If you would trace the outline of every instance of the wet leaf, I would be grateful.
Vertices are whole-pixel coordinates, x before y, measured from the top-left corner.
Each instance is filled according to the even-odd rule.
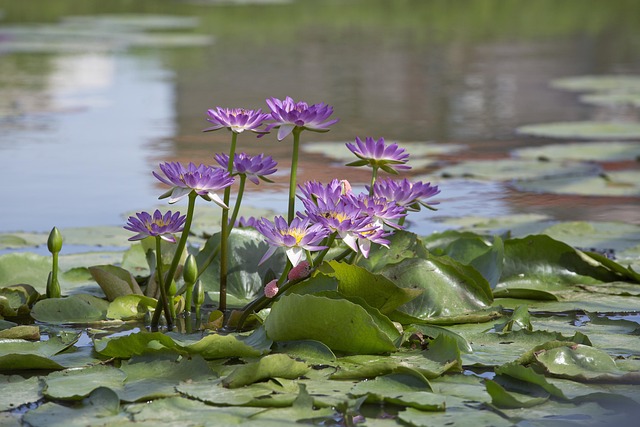
[[[613,141],[608,141],[604,142],[593,142],[550,144],[541,146],[520,148],[513,151],[513,154],[519,157],[526,158],[547,159],[555,161],[562,160],[572,160],[604,162],[615,161],[634,160],[640,156],[640,146],[635,142]]]
[[[584,163],[566,161],[560,162],[544,162],[528,159],[504,159],[500,160],[476,160],[466,161],[439,169],[439,174],[444,177],[461,177],[500,181],[541,179],[548,179],[552,177],[558,177],[577,176],[582,177],[599,173],[600,169],[597,165]],[[638,126],[638,133],[640,136],[640,126]]]
[[[385,268],[383,274],[399,286],[425,290],[421,295],[400,307],[399,311],[423,319],[428,319],[445,316],[461,315],[487,308],[493,300],[489,284],[475,268],[462,264],[448,257],[435,257],[431,256],[427,259],[408,259],[398,264]]]
[[[133,294],[141,295],[143,294],[137,282],[130,272],[120,267],[109,265],[89,266],[89,270],[92,276],[100,286],[110,302],[121,296]]]
[[[320,341],[334,351],[350,353],[381,353],[397,350],[394,341],[399,338],[400,334],[390,320],[375,310],[367,310],[359,305],[343,299],[336,299],[311,295],[301,295],[291,294],[282,297],[273,304],[271,311],[264,324],[268,336],[275,341],[288,341],[306,339]]]
[[[285,354],[273,354],[262,357],[259,361],[240,366],[230,373],[227,377],[222,380],[222,384],[226,387],[231,388],[238,388],[260,381],[271,378],[285,378],[294,379],[303,375],[310,369],[308,365],[302,362],[295,361]]]
[[[580,122],[561,122],[531,125],[523,126],[517,129],[518,133],[526,135],[554,138],[606,139],[636,139],[640,138],[640,124],[629,122],[609,122],[584,121]]]
[[[119,369],[109,366],[98,365],[82,369],[75,369],[56,372],[48,375],[45,379],[44,395],[51,399],[58,400],[80,400],[86,397],[94,390],[100,387],[107,387],[112,390],[116,391],[122,388],[126,375],[124,372]]]
[[[79,294],[63,298],[52,298],[42,300],[35,304],[31,312],[31,316],[38,321],[56,324],[89,324],[105,320],[109,304],[107,301],[90,295],[83,294]]]
[[[340,262],[330,261],[319,266],[318,271],[337,280],[339,293],[347,297],[357,297],[361,298],[372,307],[378,309],[381,313],[386,314],[422,294],[422,290],[416,289],[401,288],[381,274],[374,274],[363,268],[358,266]]]
[[[37,401],[41,398],[40,389],[40,378],[33,376],[26,379],[18,375],[0,375],[0,387],[3,391],[0,395],[0,411],[14,410],[23,405],[26,405]],[[1,424],[2,419],[0,419]]]

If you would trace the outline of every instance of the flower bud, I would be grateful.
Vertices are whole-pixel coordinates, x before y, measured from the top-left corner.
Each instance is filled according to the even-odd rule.
[[[48,238],[47,243],[48,250],[52,253],[60,253],[62,246],[62,238],[61,234],[57,228],[53,227],[50,233]]]
[[[197,307],[199,307],[204,303],[205,299],[205,295],[204,288],[201,281],[199,280],[198,280],[195,285],[194,292],[194,302]]]
[[[287,277],[289,281],[297,280],[301,280],[309,276],[311,271],[311,267],[308,261],[304,260],[296,266],[292,268],[289,272]]]
[[[273,298],[278,294],[279,290],[277,282],[278,281],[274,279],[265,285],[264,292],[266,298]]]
[[[198,275],[198,269],[195,257],[191,254],[189,254],[185,262],[183,270],[183,276],[185,284],[193,284],[196,282]]]
[[[61,290],[60,285],[58,281],[54,276],[52,272],[49,272],[46,288],[46,294],[47,298],[61,298]]]

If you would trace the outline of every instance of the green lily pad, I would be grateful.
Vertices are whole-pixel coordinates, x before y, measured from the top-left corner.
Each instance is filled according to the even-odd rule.
[[[640,124],[629,122],[609,122],[584,121],[580,122],[561,122],[531,125],[524,126],[517,129],[517,132],[524,135],[553,138],[578,139],[595,139],[599,140],[620,139],[640,139]]]
[[[540,234],[544,234],[573,246],[586,249],[595,248],[606,250],[612,249],[617,252],[629,248],[636,246],[640,240],[640,226],[618,222],[595,222],[573,221],[566,221],[551,226],[542,230]]]
[[[311,295],[301,295],[291,294],[282,297],[274,303],[264,325],[268,336],[275,341],[288,341],[306,339],[320,341],[335,351],[350,353],[381,353],[397,350],[394,342],[400,335],[395,327],[388,318],[372,310],[367,310],[359,305],[343,299],[335,299]],[[350,325],[348,329],[343,326]]]
[[[44,395],[52,399],[59,400],[80,400],[86,397],[94,390],[100,387],[107,387],[115,391],[122,388],[126,375],[125,373],[118,369],[110,366],[97,365],[88,368],[67,370],[56,372],[48,375],[45,379],[45,387],[43,391]]]
[[[605,162],[612,161],[622,161],[627,160],[631,161],[640,158],[640,145],[634,142],[614,141],[608,141],[604,142],[589,142],[556,144],[552,144],[536,147],[527,147],[514,150],[512,153],[517,156],[523,158],[528,158],[541,159],[553,161],[566,160],[591,161]]]
[[[575,76],[556,79],[551,82],[552,87],[565,90],[581,92],[608,92],[612,91],[631,92],[640,92],[640,76],[634,75],[586,75],[584,76]]]
[[[305,374],[311,368],[305,363],[296,361],[285,354],[271,354],[265,356],[256,362],[240,366],[233,371],[221,381],[225,387],[232,388],[238,388],[260,381],[271,378],[284,378],[295,379]]]
[[[23,340],[10,339],[0,340],[0,371],[8,372],[13,371],[38,369],[59,370],[65,367],[51,359],[52,356],[62,352],[74,344],[79,339],[77,335],[68,341],[55,336],[46,341],[31,342]]]
[[[623,170],[619,171],[612,171],[599,175],[583,177],[560,177],[521,181],[512,184],[517,190],[541,193],[595,196],[617,196],[634,197],[640,195],[640,171],[632,170]]]
[[[527,159],[502,159],[500,160],[478,160],[466,161],[450,166],[442,168],[437,172],[444,177],[462,177],[486,180],[508,181],[515,179],[519,180],[540,178],[593,175],[599,172],[599,167],[593,164],[581,163],[568,161],[556,162],[542,162],[537,160]]]
[[[83,294],[79,294],[63,298],[52,298],[42,300],[35,304],[31,311],[31,316],[38,321],[55,324],[88,324],[106,320],[106,314],[108,309],[109,303],[102,299],[89,295]]]
[[[21,376],[15,375],[10,376],[6,375],[0,375],[0,387],[3,391],[0,395],[0,411],[7,411],[38,401],[41,397],[40,388],[40,378],[34,376],[26,379]]]
[[[594,105],[609,107],[624,106],[628,105],[636,107],[640,107],[640,93],[621,93],[613,92],[611,93],[601,93],[584,95],[579,98],[581,102]]]

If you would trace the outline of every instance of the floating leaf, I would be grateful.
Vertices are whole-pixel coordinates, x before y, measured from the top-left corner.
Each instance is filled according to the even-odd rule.
[[[260,381],[271,378],[282,378],[295,379],[305,374],[311,368],[305,363],[296,361],[284,354],[272,354],[265,356],[256,362],[240,366],[235,369],[226,377],[222,380],[222,384],[226,387],[231,388],[238,388]]]
[[[583,382],[593,381],[606,382],[622,382],[640,384],[640,375],[638,372],[626,373],[618,369],[614,361],[608,354],[601,350],[589,346],[579,345],[575,345],[570,347],[564,346],[542,351],[535,354],[536,359],[550,374]]]
[[[91,295],[79,294],[63,298],[52,298],[42,300],[35,304],[31,312],[31,316],[38,321],[55,324],[88,324],[106,320],[106,315],[108,308],[109,302]]]
[[[508,391],[495,381],[489,380],[485,381],[487,391],[491,396],[493,404],[500,408],[519,408],[537,406],[545,402],[549,399],[545,397],[535,397],[531,398],[517,393]]]
[[[67,370],[56,372],[48,375],[45,380],[45,387],[43,391],[44,395],[51,399],[58,400],[80,400],[86,397],[94,390],[100,387],[107,387],[115,391],[122,389],[126,375],[122,370],[109,366],[97,365],[88,368]]]
[[[592,196],[636,196],[640,195],[640,172],[633,170],[622,170],[618,171],[610,171],[605,174],[587,177],[566,177],[535,180],[519,181],[512,184],[514,188],[520,191],[526,191],[542,193],[579,195]]]
[[[358,266],[340,262],[330,261],[319,266],[318,271],[337,280],[338,284],[338,291],[343,295],[347,297],[357,297],[361,298],[368,304],[373,307],[378,309],[381,313],[386,314],[421,294],[422,290],[402,288],[398,286],[381,274],[374,274],[363,268]]]
[[[583,121],[581,122],[561,122],[531,125],[524,126],[517,129],[518,133],[526,135],[554,138],[558,138],[603,139],[636,139],[640,138],[640,124],[629,122],[609,122]]]
[[[565,161],[561,162],[545,162],[528,159],[503,159],[499,160],[472,160],[445,167],[439,170],[440,175],[444,177],[461,177],[500,181],[542,179],[547,179],[551,177],[558,177],[594,175],[600,172],[600,168],[594,164]],[[637,133],[640,135],[640,125]]]
[[[520,148],[513,151],[514,155],[524,158],[533,158],[557,161],[564,160],[596,161],[600,162],[634,160],[640,157],[640,146],[635,142],[611,141],[604,142],[593,142],[550,144],[541,146]]]
[[[108,319],[123,320],[143,319],[150,309],[155,309],[157,302],[155,299],[141,295],[131,294],[117,297],[109,304],[106,316]]]
[[[472,267],[466,266],[448,257],[430,257],[426,259],[408,259],[396,265],[389,266],[383,271],[384,275],[400,286],[425,290],[421,295],[400,307],[399,311],[423,319],[429,319],[444,316],[454,316],[472,312],[488,307],[492,301],[492,292],[486,279]]]
[[[57,370],[65,367],[51,359],[52,356],[61,352],[74,344],[77,340],[79,335],[75,335],[70,341],[63,340],[57,336],[51,337],[48,341],[31,342],[23,340],[8,339],[0,340],[0,371],[8,372],[13,371],[38,369]]]
[[[18,375],[0,375],[0,389],[2,389],[2,393],[0,393],[0,411],[14,410],[23,405],[31,404],[41,399],[40,388],[40,380],[36,375],[26,379]],[[1,424],[2,419],[0,419]]]
[[[120,267],[110,265],[90,266],[89,270],[92,276],[102,289],[109,301],[114,301],[117,297],[132,294],[142,295],[143,294],[137,282],[130,272]]]
[[[271,311],[264,324],[268,336],[275,341],[286,341],[311,339],[322,342],[334,351],[350,353],[381,353],[397,350],[394,341],[401,335],[388,319],[380,314],[365,310],[362,306],[343,299],[336,299],[311,295],[301,295],[291,294],[282,297],[273,304]]]
[[[555,88],[580,92],[607,92],[611,91],[634,92],[640,91],[640,76],[634,75],[608,75],[591,75],[564,77],[552,81],[551,86]]]

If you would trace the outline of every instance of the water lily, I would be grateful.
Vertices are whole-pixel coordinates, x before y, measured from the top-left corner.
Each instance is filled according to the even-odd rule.
[[[346,166],[363,166],[367,165],[375,169],[379,168],[388,173],[397,174],[399,170],[408,170],[412,168],[404,163],[407,162],[409,155],[404,149],[399,147],[396,143],[386,144],[384,138],[381,138],[376,141],[370,137],[366,137],[364,142],[356,136],[355,143],[346,143],[347,148],[360,159],[350,163]]]
[[[310,220],[296,217],[289,225],[282,216],[275,216],[273,223],[267,219],[263,218],[256,223],[255,227],[265,238],[270,247],[259,262],[261,264],[274,254],[278,248],[284,247],[287,256],[292,266],[295,267],[305,258],[305,251],[316,251],[326,249],[326,246],[321,246],[317,244],[326,237],[328,233],[326,229],[320,224],[312,224]]]
[[[235,153],[233,163],[231,174],[232,176],[239,175],[244,176],[258,186],[260,180],[271,182],[266,176],[275,173],[277,164],[271,156],[265,156],[261,154],[253,156],[243,152],[241,153]],[[219,153],[215,155],[215,159],[223,168],[227,168],[229,161],[229,155],[224,153]]]
[[[387,199],[368,195],[363,193],[358,195],[356,200],[358,205],[361,209],[363,214],[371,217],[376,225],[380,227],[387,225],[393,228],[401,228],[397,222],[406,216],[405,208],[393,202],[389,202]]]
[[[275,121],[266,126],[266,131],[276,128],[278,129],[277,139],[281,141],[293,131],[296,127],[317,132],[328,132],[328,127],[340,121],[337,119],[327,120],[333,112],[333,108],[323,103],[315,104],[310,106],[305,102],[295,102],[291,97],[287,97],[283,100],[272,98],[267,99],[266,102],[271,110],[271,118]]]
[[[440,193],[438,186],[434,186],[429,183],[422,183],[421,181],[413,182],[406,179],[400,180],[387,179],[378,180],[372,187],[374,195],[380,198],[384,198],[395,203],[400,206],[404,207],[408,211],[419,211],[421,206],[434,210],[433,206],[439,202],[430,202],[428,205],[425,200]]]
[[[158,237],[168,242],[175,243],[176,241],[174,234],[183,231],[186,216],[181,216],[179,212],[172,213],[171,211],[167,211],[164,215],[157,209],[152,215],[147,212],[141,212],[129,217],[127,223],[124,228],[137,234],[127,240],[132,241],[141,240],[149,236]]]
[[[175,203],[192,192],[194,192],[206,200],[211,201],[226,209],[227,205],[223,201],[215,192],[230,186],[233,182],[231,175],[225,170],[201,164],[198,166],[190,162],[187,167],[177,162],[166,162],[159,165],[160,169],[164,173],[164,177],[154,171],[153,174],[156,178],[165,184],[173,187],[170,190],[160,196],[160,199],[170,197],[169,203]]]
[[[261,109],[255,110],[249,110],[241,108],[233,108],[235,109],[217,107],[206,112],[208,116],[207,120],[215,125],[204,130],[205,132],[209,131],[213,131],[225,128],[237,134],[241,133],[246,130],[261,134],[269,133],[268,131],[258,129],[271,115],[263,113]]]

